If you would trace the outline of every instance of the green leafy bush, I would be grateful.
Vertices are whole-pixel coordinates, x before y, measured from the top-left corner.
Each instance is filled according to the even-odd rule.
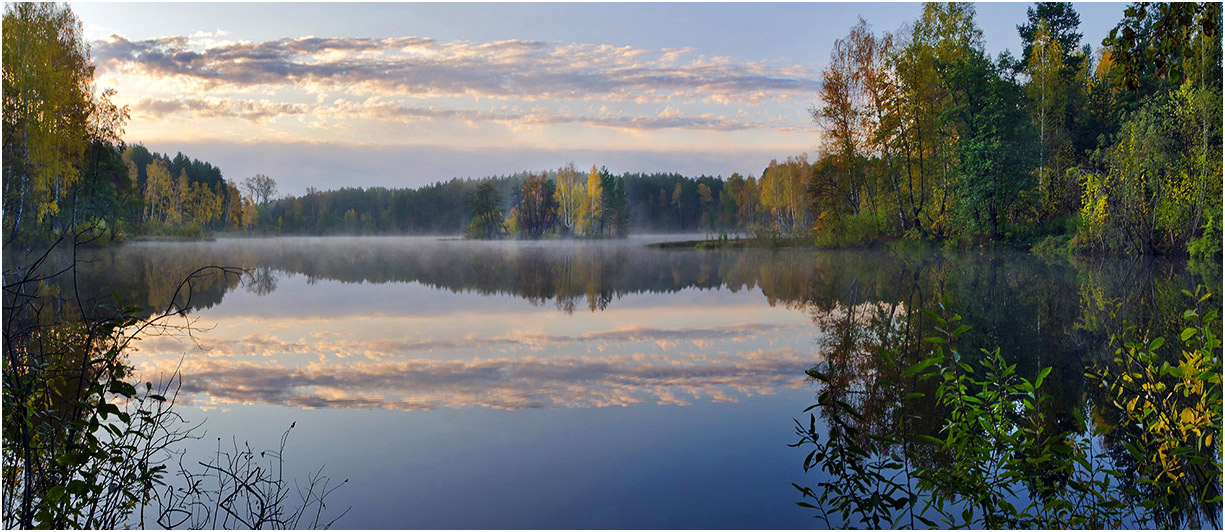
[[[794,485],[801,494],[799,506],[814,510],[827,526],[883,528],[1049,528],[1218,527],[1220,523],[1221,479],[1221,377],[1219,315],[1214,309],[1201,314],[1197,308],[1187,311],[1183,318],[1197,324],[1183,330],[1181,358],[1174,365],[1161,355],[1165,339],[1123,343],[1112,366],[1093,368],[1086,375],[1111,401],[1095,405],[1094,424],[1086,422],[1086,412],[1074,411],[1071,428],[1048,423],[1044,382],[1052,368],[1042,369],[1032,381],[1017,374],[996,348],[971,361],[955,348],[957,338],[969,330],[959,317],[923,311],[936,322],[939,335],[924,339],[932,348],[929,357],[908,366],[899,366],[894,354],[880,353],[886,364],[899,370],[894,379],[878,377],[876,384],[905,399],[930,399],[944,418],[937,433],[925,434],[914,429],[919,416],[902,412],[878,432],[868,433],[855,422],[863,419],[850,398],[831,393],[828,376],[814,368],[808,374],[824,385],[816,404],[805,411],[819,410],[826,422],[822,428],[812,412],[807,423],[796,422],[797,447],[815,447],[804,459],[803,470],[821,469],[825,479],[814,488]],[[1124,456],[1100,447],[1099,441],[1120,441]],[[1201,306],[1209,296],[1189,293]],[[1096,418],[1119,418],[1115,426]]]

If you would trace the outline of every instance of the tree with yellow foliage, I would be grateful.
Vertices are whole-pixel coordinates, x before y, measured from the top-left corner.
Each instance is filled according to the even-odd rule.
[[[602,193],[601,174],[594,164],[587,177],[586,189],[580,214],[580,224],[582,235],[596,235],[603,234],[604,228],[604,206],[602,202]]]
[[[771,224],[775,230],[786,233],[799,234],[805,231],[809,225],[810,211],[808,207],[807,192],[811,180],[812,168],[805,155],[791,157],[781,163],[773,159],[760,180],[760,206],[772,215]]]
[[[559,221],[566,231],[577,234],[579,229],[577,226],[585,195],[585,190],[579,179],[579,175],[573,163],[569,163],[557,170],[556,177],[555,199],[558,206],[557,212]]]
[[[66,5],[47,3],[6,3],[3,21],[3,187],[4,225],[10,239],[19,238],[28,219],[39,225],[48,217],[58,212],[61,195],[76,182],[79,173],[78,166],[90,141],[89,121],[93,106],[92,84],[93,68],[89,61],[88,45],[84,42],[81,24]]]

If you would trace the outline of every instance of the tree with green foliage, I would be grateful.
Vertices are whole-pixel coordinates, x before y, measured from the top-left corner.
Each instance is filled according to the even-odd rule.
[[[625,177],[616,177],[615,182],[614,191],[611,196],[611,207],[613,215],[612,225],[614,229],[616,236],[620,238],[625,238],[629,236],[630,218],[630,206],[626,191]]]
[[[982,53],[975,53],[953,65],[950,82],[959,95],[952,111],[958,118],[959,141],[957,190],[958,196],[958,210],[971,225],[996,237],[1002,234],[1003,223],[1020,199],[1022,193],[1035,185],[1034,166],[1039,159],[1035,151],[1035,131],[1022,105],[1022,87],[1001,76],[1002,66],[993,65]]]
[[[613,176],[606,168],[601,167],[598,173],[600,182],[601,203],[602,207],[600,219],[601,234],[611,234],[618,237],[623,238],[628,236],[629,218],[629,203],[625,191],[624,178]]]
[[[1079,49],[1080,41],[1083,36],[1079,31],[1080,17],[1071,4],[1064,2],[1037,2],[1031,7],[1027,8],[1027,22],[1016,27],[1023,43],[1023,50],[1020,65],[1028,65],[1033,61],[1035,55],[1043,53],[1036,45],[1040,42],[1055,42],[1063,53],[1055,55],[1058,60],[1074,70],[1084,58],[1075,56],[1073,52]]]
[[[1026,91],[1030,104],[1030,111],[1039,133],[1039,148],[1038,190],[1040,203],[1035,219],[1046,219],[1067,215],[1078,207],[1080,188],[1078,179],[1068,179],[1069,172],[1088,163],[1085,151],[1096,147],[1097,135],[1086,111],[1089,87],[1089,47],[1080,48],[1079,16],[1069,3],[1039,3],[1028,10],[1027,23],[1017,27],[1024,45],[1024,56],[1016,68],[1027,77]]]
[[[1220,95],[1196,91],[1189,84],[1174,93],[1149,97],[1143,107],[1128,116],[1112,146],[1102,154],[1107,172],[1086,175],[1086,189],[1082,214],[1084,225],[1081,236],[1087,245],[1101,250],[1140,254],[1185,252],[1189,243],[1204,234],[1215,230],[1202,226],[1207,215],[1209,225],[1221,208]],[[1206,126],[1216,131],[1206,151],[1200,137]],[[1203,117],[1210,117],[1207,125],[1200,121]]]
[[[719,210],[715,220],[717,228],[725,230],[737,229],[740,224],[738,213],[737,199],[745,184],[745,178],[738,173],[733,173],[726,181],[718,199]]]
[[[615,220],[617,216],[617,211],[620,206],[618,202],[616,185],[617,181],[611,173],[605,167],[601,167],[597,172],[601,197],[600,202],[602,207],[598,221],[598,234],[602,235],[609,234],[616,234]]]
[[[1123,18],[1103,42],[1104,50],[1098,70],[1101,114],[1109,132],[1091,170],[1084,175],[1085,187],[1081,211],[1083,221],[1075,242],[1094,249],[1127,253],[1187,253],[1217,255],[1220,249],[1221,45],[1222,10],[1219,3],[1132,4],[1125,10]]]
[[[481,183],[476,191],[469,200],[469,204],[472,211],[472,220],[466,234],[467,238],[482,239],[494,239],[503,236],[503,222],[502,197],[491,183]]]
[[[1126,8],[1123,18],[1103,42],[1116,66],[1117,83],[1127,90],[1150,94],[1160,86],[1176,86],[1189,79],[1197,84],[1201,81],[1219,86],[1221,78],[1221,5],[1215,2],[1193,3],[1174,2],[1170,3],[1135,3]]]
[[[899,39],[891,64],[896,86],[889,118],[883,122],[890,131],[884,135],[893,144],[902,176],[897,192],[903,199],[905,227],[924,237],[943,237],[951,232],[949,220],[956,175],[957,132],[948,112],[953,104],[952,91],[944,74],[951,65],[983,48],[982,34],[976,25],[974,8],[967,4],[928,4],[906,39]]]

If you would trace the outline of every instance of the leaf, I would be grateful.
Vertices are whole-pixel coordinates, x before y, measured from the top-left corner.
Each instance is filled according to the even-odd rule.
[[[54,502],[64,497],[67,489],[63,486],[54,486],[47,490],[45,497],[48,501]]]
[[[803,467],[806,472],[810,470],[815,463],[813,459],[818,451],[818,449],[814,449],[805,459],[803,463]]]
[[[120,413],[118,406],[113,404],[103,403],[98,406],[98,411],[103,419],[107,419],[109,414],[116,414],[116,415]]]
[[[1149,346],[1149,350],[1153,351],[1155,352],[1163,346],[1165,341],[1163,337],[1159,337],[1154,339]]]
[[[885,361],[889,366],[896,366],[895,360],[891,355],[888,350],[884,349],[880,349],[880,354]]]
[[[1052,371],[1052,367],[1047,367],[1041,371],[1035,380],[1033,386],[1035,389],[1040,388],[1043,381],[1050,373]]]
[[[109,384],[109,391],[112,393],[118,394],[128,398],[133,397],[136,393],[136,388],[131,384],[121,381],[111,381]]]
[[[1186,342],[1190,338],[1195,335],[1199,330],[1194,327],[1187,327],[1180,335],[1181,341]]]
[[[943,357],[937,356],[924,360],[904,371],[902,375],[906,377],[912,376],[933,365],[941,361]]]

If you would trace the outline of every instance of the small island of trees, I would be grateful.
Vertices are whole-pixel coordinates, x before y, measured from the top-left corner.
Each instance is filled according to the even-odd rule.
[[[503,199],[493,184],[486,182],[479,184],[469,203],[472,209],[472,220],[466,233],[466,237],[491,239],[507,236],[523,238],[538,238],[545,235],[565,235],[594,238],[627,236],[629,224],[629,205],[625,192],[625,178],[614,178],[605,168],[597,169],[594,165],[583,182],[572,163],[557,170],[555,182],[542,175],[529,177],[517,191],[513,207],[504,216],[502,207]]]

